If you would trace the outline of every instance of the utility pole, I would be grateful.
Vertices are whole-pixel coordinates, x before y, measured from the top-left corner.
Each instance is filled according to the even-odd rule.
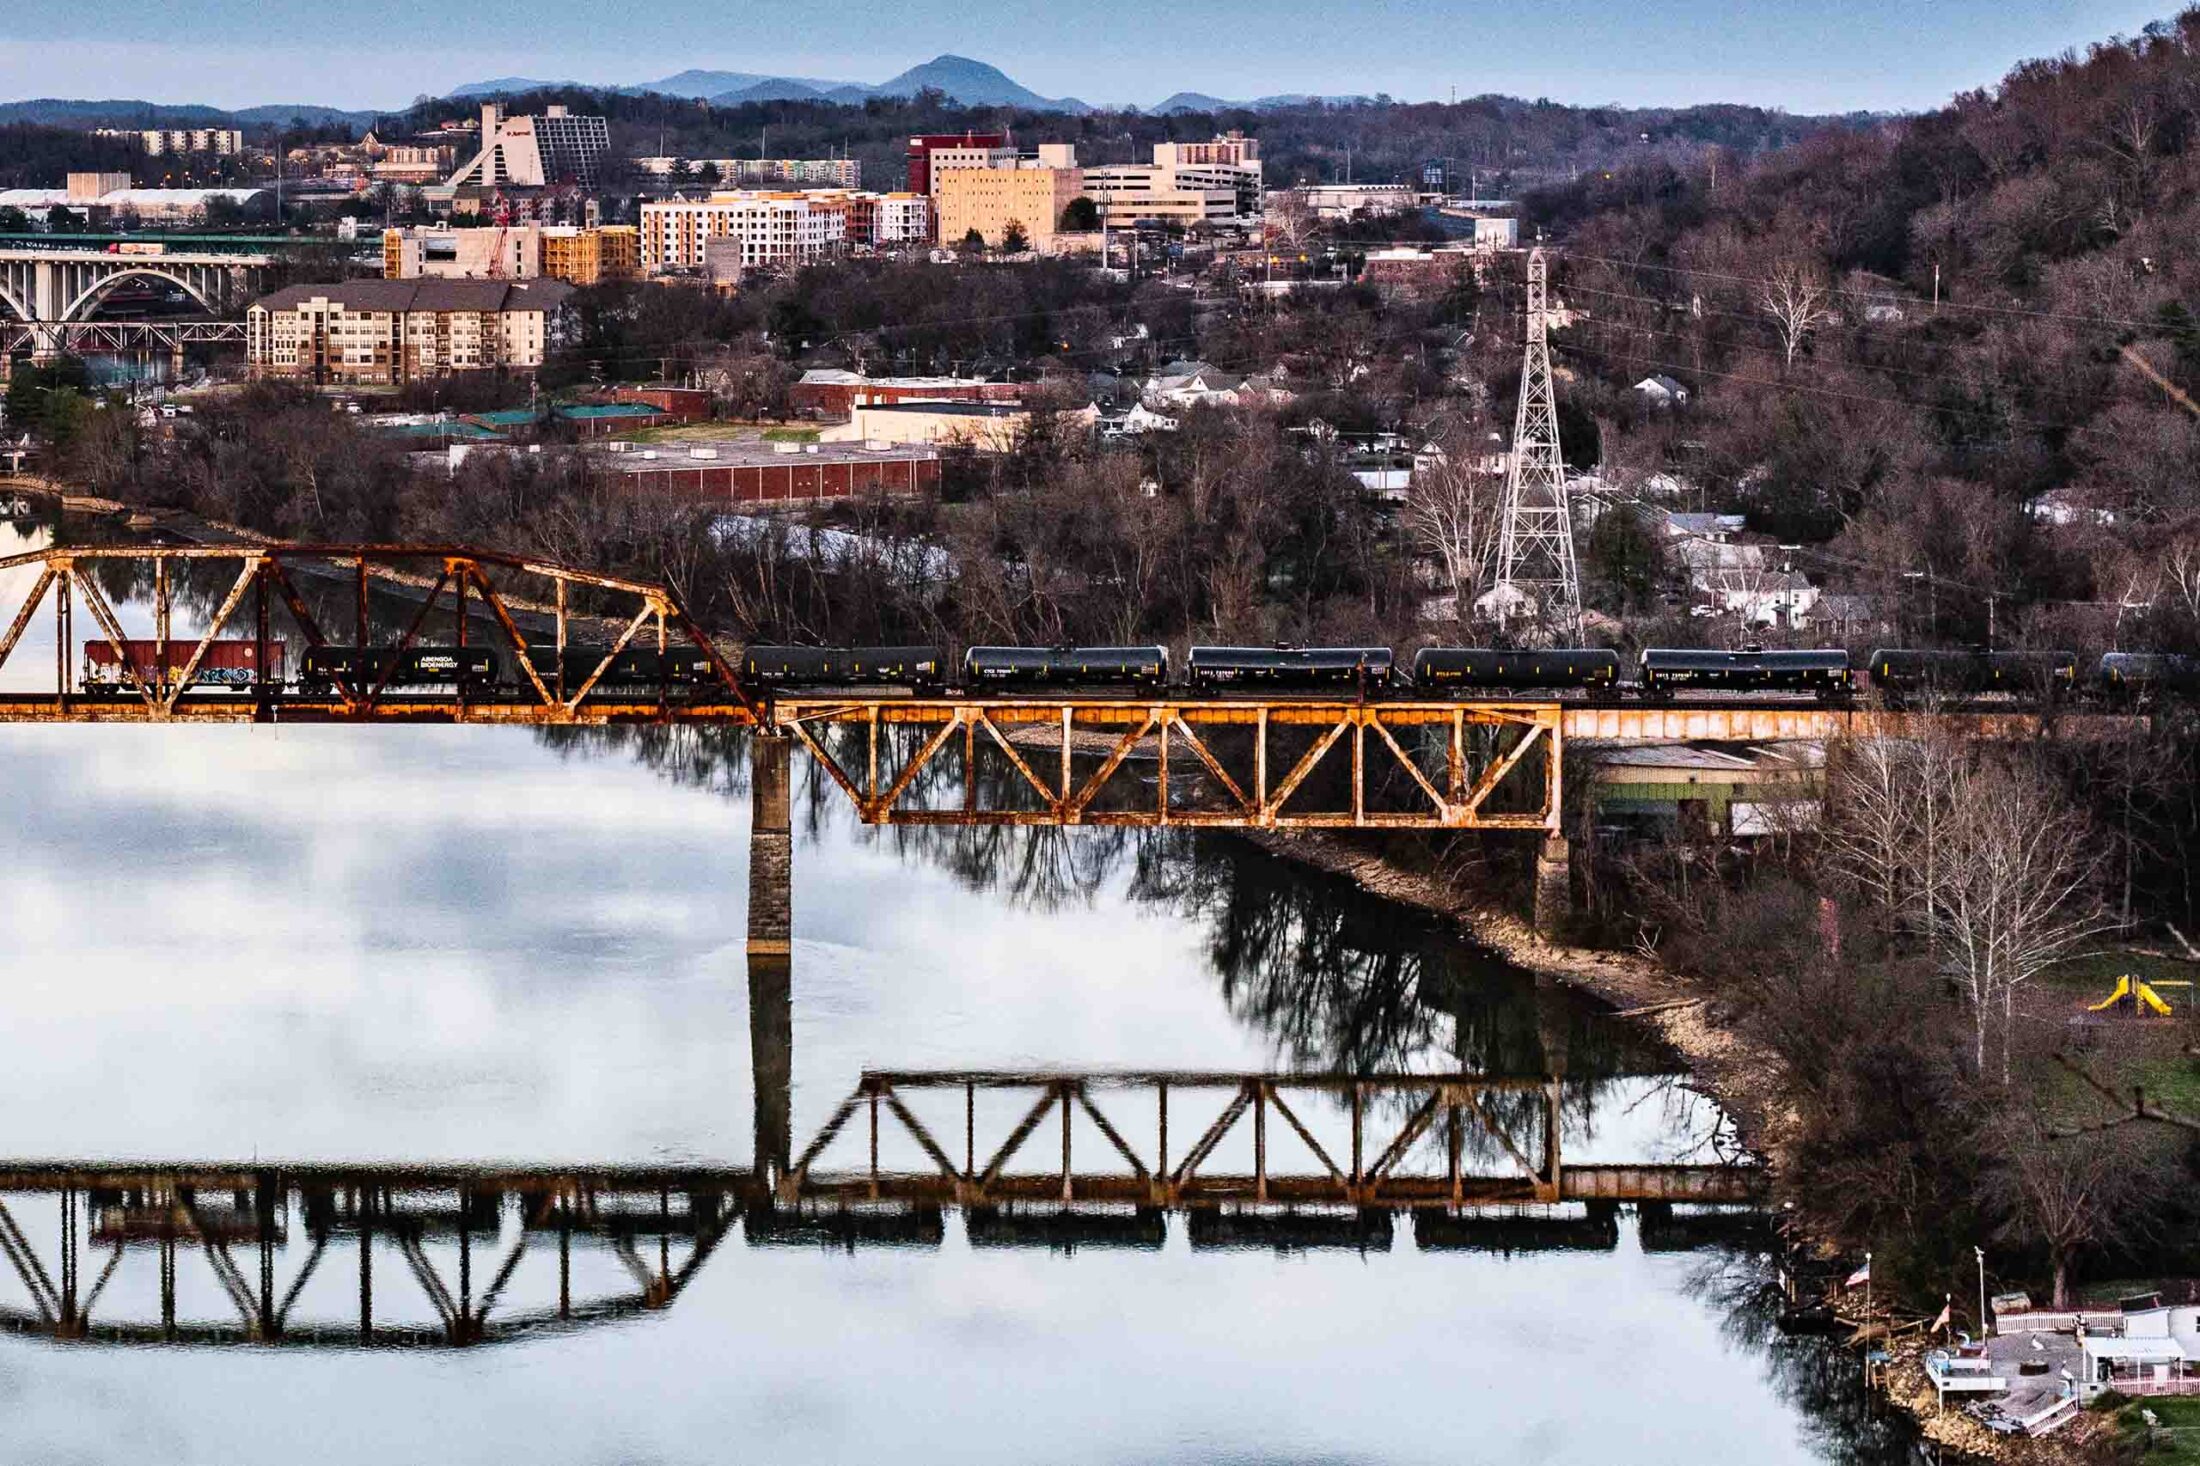
[[[1539,246],[1529,253],[1525,352],[1511,458],[1504,489],[1495,586],[1481,599],[1480,608],[1503,624],[1518,616],[1541,616],[1552,629],[1564,628],[1579,639],[1580,593],[1547,339],[1547,261]]]

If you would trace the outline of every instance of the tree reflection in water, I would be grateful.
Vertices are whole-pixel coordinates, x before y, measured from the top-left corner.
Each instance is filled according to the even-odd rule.
[[[1739,1355],[1761,1359],[1765,1378],[1780,1398],[1796,1410],[1813,1451],[1827,1459],[1859,1466],[1956,1466],[1971,1459],[1922,1440],[1910,1419],[1863,1387],[1859,1354],[1833,1338],[1783,1335],[1776,1323],[1785,1303],[1775,1258],[1762,1246],[1712,1246],[1697,1252],[1690,1270],[1690,1292],[1722,1313],[1721,1330]]]
[[[1613,1078],[1663,1075],[1668,1082],[1631,1102],[1666,1105],[1662,1133],[1726,1139],[1725,1127],[1706,1123],[1709,1105],[1680,1078],[1678,1061],[1634,1024],[1612,1018],[1602,1007],[1478,950],[1450,925],[1371,897],[1345,880],[1274,857],[1226,834],[1113,828],[892,826],[865,831],[909,860],[943,869],[968,889],[1040,912],[1093,902],[1115,885],[1131,900],[1164,909],[1200,927],[1229,1011],[1272,1041],[1282,1066],[1303,1071],[1370,1073],[1453,1070],[1508,1076],[1560,1075],[1568,1134],[1589,1139]],[[681,726],[638,726],[541,730],[543,741],[567,756],[627,755],[675,783],[732,799],[746,796],[746,733]],[[797,781],[798,823],[813,845],[830,822],[847,819],[845,796],[805,758]],[[1518,1126],[1542,1099],[1516,1093],[1491,1100],[1500,1122]],[[912,788],[912,803],[952,802],[953,789]]]

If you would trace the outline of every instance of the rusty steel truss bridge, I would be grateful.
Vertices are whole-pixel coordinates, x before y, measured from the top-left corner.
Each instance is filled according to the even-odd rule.
[[[868,1072],[798,1158],[745,1167],[189,1164],[0,1162],[0,1332],[72,1343],[463,1349],[669,1309],[738,1227],[747,1246],[939,1246],[949,1209],[961,1214],[971,1246],[1162,1247],[1171,1215],[1184,1217],[1192,1247],[1391,1248],[1394,1217],[1406,1216],[1422,1249],[1610,1248],[1621,1204],[1640,1211],[1645,1246],[1693,1246],[1729,1227],[1761,1225],[1762,1171],[1745,1164],[1569,1165],[1559,1155],[1561,1080],[1456,1074],[962,1073]],[[826,1169],[820,1159],[861,1140],[857,1157]]]
[[[43,612],[51,621],[52,678],[43,689],[0,691],[0,722],[308,722],[572,725],[653,722],[745,727],[800,746],[867,824],[1072,825],[1559,831],[1564,742],[1775,741],[1906,726],[1923,716],[1795,701],[1603,705],[1561,700],[1425,701],[1333,695],[953,695],[776,693],[750,686],[668,588],[460,546],[271,544],[169,547],[58,547],[0,559],[0,575],[29,579],[20,601],[0,607],[0,677]],[[512,671],[498,686],[420,691],[392,680],[432,624],[460,645],[492,646]],[[149,678],[124,656],[118,594],[153,602],[152,638],[168,647],[179,601],[189,603],[196,626],[180,668],[163,657]],[[343,643],[380,654],[379,673],[313,692],[266,670],[306,650]],[[614,686],[604,678],[627,649],[700,653],[710,675],[675,686]],[[246,684],[208,690],[198,676],[216,647],[249,640],[259,672]],[[2013,712],[1961,715],[1986,736],[2035,737],[2041,720]],[[100,642],[122,676],[99,688],[80,680],[73,655]],[[373,602],[403,608],[378,637]],[[573,670],[568,650],[601,652],[591,670]],[[527,654],[556,651],[545,674]]]

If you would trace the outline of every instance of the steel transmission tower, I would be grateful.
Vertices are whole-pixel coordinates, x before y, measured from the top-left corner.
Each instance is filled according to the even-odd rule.
[[[1478,602],[1479,609],[1501,622],[1537,616],[1554,628],[1574,629],[1579,618],[1580,594],[1547,340],[1547,266],[1544,252],[1539,247],[1529,252],[1524,365],[1510,463],[1504,491],[1495,585]]]

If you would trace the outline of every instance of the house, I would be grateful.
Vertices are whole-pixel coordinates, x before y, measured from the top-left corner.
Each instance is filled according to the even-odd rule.
[[[1717,611],[1735,616],[1752,626],[1793,628],[1805,625],[1820,593],[1800,572],[1784,569],[1719,568],[1691,575],[1691,584],[1707,597],[1708,604]],[[1757,547],[1736,546],[1726,548],[1753,549]]]
[[[1746,518],[1740,515],[1686,512],[1666,512],[1663,517],[1664,529],[1668,539],[1723,544],[1746,528]]]
[[[1666,408],[1686,406],[1691,396],[1688,388],[1669,375],[1657,374],[1643,378],[1631,389],[1653,407]]]
[[[1182,360],[1166,364],[1147,380],[1142,389],[1142,398],[1152,406],[1236,405],[1245,381],[1203,362]]]
[[[2067,489],[2055,489],[2035,497],[2026,504],[2027,511],[2036,522],[2057,527],[2067,527],[2081,522],[2107,527],[2118,523],[2120,516],[2115,510],[2085,503],[2080,496]]]

